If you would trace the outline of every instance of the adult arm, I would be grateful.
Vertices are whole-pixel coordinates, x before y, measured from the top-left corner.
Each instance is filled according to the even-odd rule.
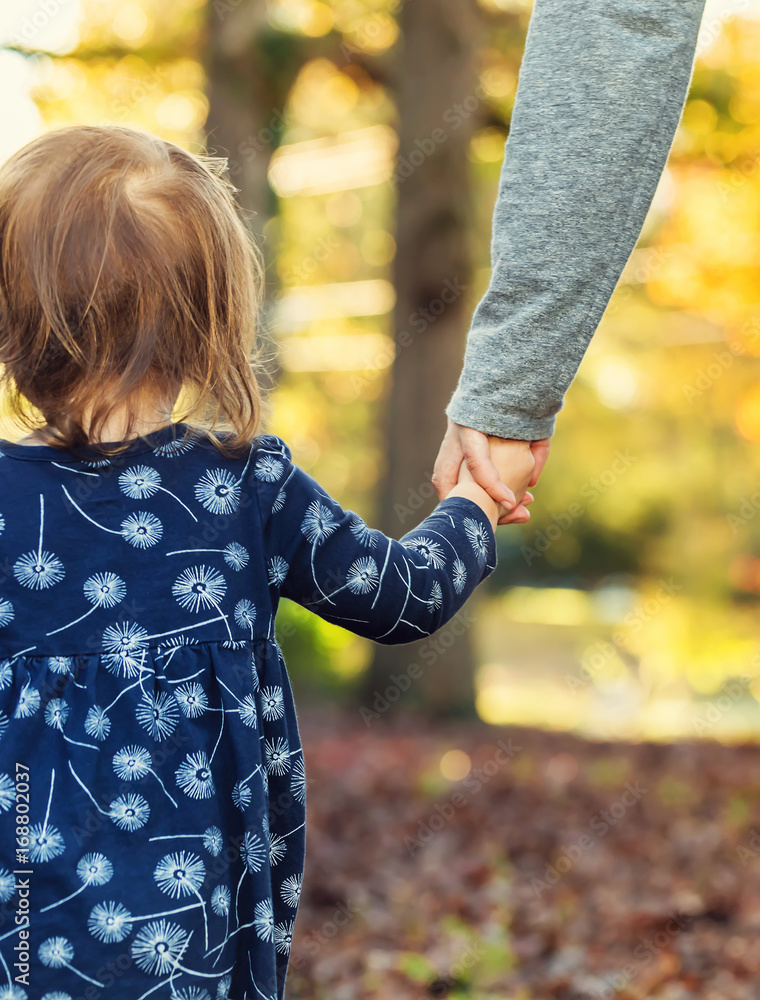
[[[688,91],[704,0],[536,0],[529,28],[493,218],[490,285],[474,313],[461,376],[445,413],[457,424],[499,437],[535,441],[553,434],[556,416],[638,237],[668,155]]]

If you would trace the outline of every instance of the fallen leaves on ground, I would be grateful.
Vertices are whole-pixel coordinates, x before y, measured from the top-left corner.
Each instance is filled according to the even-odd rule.
[[[287,987],[287,1000],[549,1000],[756,1000],[760,987],[760,746],[727,747],[705,741],[672,745],[593,742],[565,734],[528,729],[386,717],[369,727],[339,713],[299,712],[307,775],[307,860]],[[465,777],[452,781],[441,774],[440,759],[452,749],[468,754],[472,767]]]

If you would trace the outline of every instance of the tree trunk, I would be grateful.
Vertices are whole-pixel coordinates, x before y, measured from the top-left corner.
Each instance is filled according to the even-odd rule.
[[[268,172],[272,154],[279,145],[286,118],[285,105],[293,82],[300,67],[301,54],[294,51],[296,45],[268,24],[266,0],[248,0],[243,5],[229,0],[210,0],[207,6],[207,29],[205,58],[208,82],[209,112],[206,129],[208,154],[229,157],[229,176],[240,190],[237,197],[248,225],[264,255],[266,271],[265,299],[262,307],[260,332],[266,341],[271,341],[270,325],[273,306],[280,292],[275,262],[279,248],[263,234],[267,222],[278,214],[277,198],[268,181]],[[281,373],[275,361],[262,388],[266,395],[278,381]]]
[[[378,527],[397,539],[432,511],[438,499],[431,482],[432,468],[447,424],[444,412],[461,368],[471,305],[465,292],[472,275],[469,227],[471,221],[468,148],[483,109],[476,93],[476,61],[479,21],[473,0],[407,0],[401,16],[403,54],[399,75],[400,134],[396,176],[398,192],[395,275],[397,302],[394,319],[397,342],[390,393],[385,412],[385,435],[388,466],[380,489]],[[360,704],[371,707],[376,691],[385,691],[394,675],[404,674],[411,663],[417,664],[423,672],[402,697],[404,704],[438,716],[473,715],[473,660],[469,628],[461,630],[452,622],[432,637],[399,647],[378,645],[359,693]]]

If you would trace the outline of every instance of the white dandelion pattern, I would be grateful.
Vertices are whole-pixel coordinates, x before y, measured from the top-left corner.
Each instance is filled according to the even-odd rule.
[[[62,581],[65,575],[64,565],[58,557],[43,549],[44,517],[44,494],[39,494],[40,509],[39,538],[37,550],[25,553],[15,561],[13,569],[14,575],[20,584],[33,590],[47,589]]]
[[[235,783],[232,790],[231,795],[234,805],[243,812],[249,806],[252,800],[252,793],[247,781],[241,780]]]
[[[223,849],[224,841],[222,832],[218,826],[211,826],[203,833],[203,845],[208,852],[213,856],[218,856]]]
[[[91,910],[88,919],[88,929],[92,936],[104,943],[111,943],[123,941],[130,935],[133,926],[132,915],[120,902],[97,903]]]
[[[255,699],[252,695],[246,695],[242,700],[238,709],[238,713],[243,723],[251,728],[258,728],[258,708]]]
[[[467,570],[465,564],[458,556],[454,562],[453,573],[453,585],[457,594],[461,594],[467,582]]]
[[[257,903],[254,912],[254,925],[257,934],[262,941],[273,941],[274,937],[274,917],[272,901],[268,899],[264,899]]]
[[[241,850],[241,856],[246,867],[251,872],[257,872],[261,871],[266,855],[263,842],[259,835],[250,831],[245,831],[244,840]]]
[[[246,630],[250,629],[251,637],[253,637],[253,629],[256,619],[256,608],[252,601],[244,597],[236,603],[234,611],[235,621],[240,628]]]
[[[441,608],[443,603],[443,598],[441,586],[438,581],[433,581],[429,597],[427,603],[431,611],[437,610]]]
[[[130,952],[139,968],[146,972],[156,976],[166,975],[178,963],[187,945],[187,934],[180,925],[164,920],[149,923],[138,931],[130,946]]]
[[[16,889],[16,877],[8,870],[4,868],[0,868],[0,903],[5,903],[15,895]]]
[[[374,531],[367,525],[365,521],[356,515],[351,518],[350,525],[350,529],[355,538],[363,545],[373,547],[377,546],[377,541]]]
[[[133,622],[109,625],[104,631],[102,636],[103,658],[104,665],[108,671],[118,676],[129,678],[133,677],[138,673],[148,647],[148,633],[143,627]]]
[[[0,482],[0,560],[9,570],[5,586],[0,581],[0,741],[11,747],[16,727],[31,768],[31,785],[50,792],[29,814],[28,863],[55,877],[56,890],[32,903],[47,921],[39,937],[37,998],[70,1000],[83,990],[69,985],[95,975],[119,947],[131,961],[117,988],[136,999],[159,990],[170,1000],[228,1000],[237,953],[257,948],[251,969],[241,968],[240,990],[263,1000],[283,1000],[267,983],[283,981],[302,893],[307,781],[290,685],[273,624],[279,592],[344,627],[379,641],[408,642],[448,620],[493,567],[493,535],[486,516],[459,498],[447,501],[396,542],[341,506],[293,463],[287,445],[274,435],[261,435],[241,459],[224,459],[206,442],[173,445],[168,432],[108,462],[48,462],[58,484],[24,488],[25,464],[0,457],[0,478],[10,466],[19,483]],[[11,838],[17,795],[11,766],[0,766],[0,837]],[[17,875],[0,866],[0,904],[14,899]],[[199,949],[214,965],[207,972],[192,961]]]
[[[189,718],[196,718],[203,714],[207,709],[209,705],[208,697],[204,688],[199,682],[190,682],[179,687],[174,692],[175,698],[183,714]]]
[[[111,727],[111,721],[107,714],[101,706],[92,706],[87,713],[84,726],[85,732],[90,736],[100,741],[104,740],[109,734]]]
[[[257,479],[269,483],[275,482],[282,477],[284,466],[280,460],[269,455],[262,455],[257,461],[254,466],[254,474]]]
[[[291,780],[290,787],[293,795],[297,801],[304,805],[306,800],[306,783],[307,783],[303,758],[299,756],[294,760],[291,775]]]
[[[198,890],[203,883],[206,873],[205,866],[200,856],[182,851],[175,854],[169,854],[163,857],[154,870],[154,878],[160,890],[175,898],[192,894],[198,895]]]
[[[0,775],[0,812],[4,812],[10,809],[15,803],[15,784],[8,774],[4,773]]]
[[[445,564],[446,560],[441,544],[428,537],[422,536],[409,540],[403,543],[407,548],[422,555],[428,565],[437,568],[442,568]]]
[[[271,557],[267,565],[267,572],[269,584],[272,586],[279,587],[283,584],[287,577],[289,566],[286,560],[281,555],[276,555]]]
[[[29,857],[32,862],[47,862],[63,853],[65,849],[65,842],[63,836],[56,826],[50,823],[39,823],[29,827]]]
[[[27,718],[33,716],[37,711],[41,702],[40,692],[28,682],[27,682],[19,693],[19,699],[14,712],[14,718]]]
[[[295,924],[296,923],[292,920],[275,925],[274,931],[275,945],[277,951],[283,954],[288,954],[291,947]]]
[[[265,741],[265,752],[267,769],[271,774],[282,775],[286,773],[289,769],[289,744],[287,738],[283,737],[277,737],[273,739]]]
[[[377,586],[379,579],[378,567],[374,559],[370,557],[362,557],[351,564],[348,571],[346,585],[353,594],[366,594],[374,590]]]
[[[470,542],[479,562],[483,562],[486,558],[488,550],[488,535],[484,524],[469,517],[465,517],[463,521],[463,525],[465,533]]]
[[[121,533],[125,540],[135,548],[146,549],[159,543],[163,535],[163,525],[159,518],[149,512],[142,511],[131,515],[121,522]]]
[[[211,905],[214,912],[218,915],[226,915],[229,913],[231,901],[231,894],[229,889],[225,886],[218,886],[212,891],[211,901]]]
[[[122,578],[111,572],[104,572],[94,574],[86,579],[83,586],[84,597],[92,606],[90,610],[67,624],[46,633],[48,636],[53,635],[70,628],[80,622],[98,609],[109,609],[121,603],[126,595],[126,586]]]
[[[289,877],[284,880],[281,886],[281,895],[284,902],[289,906],[296,908],[299,904],[302,887],[302,875],[298,874]]]
[[[199,503],[213,514],[228,514],[233,512],[237,509],[240,499],[240,484],[230,471],[222,469],[216,469],[207,471],[197,482],[195,488],[195,496]]]
[[[260,694],[262,706],[262,714],[265,719],[270,720],[278,719],[283,717],[285,712],[283,692],[280,686],[275,685],[262,688]]]
[[[138,794],[127,794],[118,797],[111,802],[108,814],[118,828],[131,832],[141,828],[146,824],[150,815],[150,807],[146,799]]]
[[[176,580],[171,590],[181,607],[194,612],[212,607],[217,607],[226,594],[226,584],[223,576],[217,571],[210,567],[204,565],[186,569]]]
[[[73,666],[73,658],[66,656],[50,656],[47,661],[49,669],[54,673],[71,673]]]
[[[15,614],[14,608],[11,602],[4,598],[0,598],[0,629],[4,628],[14,620]]]
[[[270,830],[269,835],[269,855],[270,863],[274,868],[283,858],[287,851],[287,842],[284,837]]]
[[[215,794],[215,787],[207,754],[203,751],[186,755],[185,759],[175,773],[176,782],[185,794],[194,799],[202,799],[209,798]]]
[[[138,724],[147,730],[154,740],[160,741],[169,737],[174,731],[177,725],[179,717],[179,709],[177,699],[173,693],[163,691],[151,694],[146,694],[136,708],[135,715]]]
[[[155,469],[145,465],[140,465],[124,471],[119,477],[119,486],[128,498],[140,500],[153,497],[159,490],[171,496],[190,514],[194,521],[197,521],[197,517],[183,501],[174,493],[161,485],[162,481],[160,473]]]

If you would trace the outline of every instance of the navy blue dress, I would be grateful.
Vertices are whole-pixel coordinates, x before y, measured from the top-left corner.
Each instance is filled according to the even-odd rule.
[[[0,1000],[282,1000],[304,869],[306,778],[296,713],[284,660],[275,638],[274,619],[280,597],[288,597],[328,620],[381,643],[404,643],[437,631],[496,566],[495,535],[482,510],[469,499],[451,497],[397,542],[343,508],[292,460],[288,445],[276,435],[260,434],[240,459],[226,459],[201,430],[182,423],[165,425],[113,459],[0,440]]]

